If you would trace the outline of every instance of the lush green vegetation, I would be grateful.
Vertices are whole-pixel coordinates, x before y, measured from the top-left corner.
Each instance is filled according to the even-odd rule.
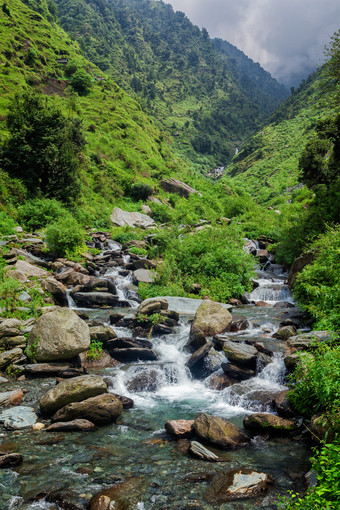
[[[287,94],[286,90],[257,65],[239,55],[239,62],[246,62],[249,84],[226,54],[217,52],[205,29],[201,30],[192,24],[183,12],[174,12],[171,6],[165,3],[148,0],[56,0],[60,23],[79,43],[85,55],[126,90],[133,94],[162,127],[167,129],[174,137],[174,142],[179,153],[189,156],[198,166],[210,168],[214,165],[227,164],[234,152],[235,146],[254,130],[260,120],[270,113]],[[259,75],[262,80],[257,84]]]

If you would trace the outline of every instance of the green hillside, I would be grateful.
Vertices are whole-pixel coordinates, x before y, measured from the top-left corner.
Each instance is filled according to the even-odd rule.
[[[331,115],[333,111],[327,99],[329,93],[322,85],[321,73],[315,73],[302,83],[298,89],[292,93],[272,115],[259,131],[247,141],[228,167],[225,173],[225,179],[234,186],[240,187],[244,186],[252,191],[257,200],[261,203],[265,203],[287,192],[299,184],[299,160],[307,143],[315,134],[318,121]]]
[[[142,110],[140,105],[110,79],[98,68],[83,57],[79,46],[52,19],[52,24],[47,19],[18,0],[13,0],[8,8],[0,10],[0,55],[0,85],[1,95],[0,104],[1,134],[3,141],[8,138],[5,121],[10,103],[16,94],[25,91],[43,93],[49,106],[59,109],[66,117],[78,119],[82,124],[87,142],[81,163],[81,188],[82,200],[86,209],[90,211],[90,216],[107,218],[113,199],[123,195],[135,180],[148,182],[152,186],[160,177],[173,173],[185,173],[186,166],[171,155],[168,142],[160,131]],[[7,197],[7,202],[15,200],[6,190],[5,182],[9,182],[7,177],[3,176],[2,198]],[[74,79],[78,74],[82,80],[88,81],[88,90],[82,90]],[[39,6],[44,12],[45,2],[39,2]],[[63,63],[63,59],[67,59],[68,63]]]
[[[174,138],[174,144],[179,153],[188,157],[202,167],[207,168],[226,164],[234,154],[236,146],[255,130],[259,124],[286,96],[286,92],[271,78],[267,77],[265,89],[250,81],[247,87],[241,85],[242,78],[224,53],[223,59],[216,50],[205,29],[201,30],[192,24],[182,12],[174,12],[171,6],[163,2],[154,2],[150,0],[57,0],[59,19],[62,26],[80,45],[85,55],[113,78],[126,90],[138,97],[144,107]],[[257,65],[253,64],[254,72]]]

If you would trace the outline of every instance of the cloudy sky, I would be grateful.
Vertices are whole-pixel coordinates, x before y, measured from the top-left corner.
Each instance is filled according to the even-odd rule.
[[[211,37],[219,37],[235,45],[256,62],[258,62],[277,79],[287,85],[298,85],[302,78],[306,78],[316,67],[322,63],[324,46],[328,43],[330,35],[340,28],[340,0],[163,0],[172,5],[174,9],[184,12],[194,24],[207,29]]]

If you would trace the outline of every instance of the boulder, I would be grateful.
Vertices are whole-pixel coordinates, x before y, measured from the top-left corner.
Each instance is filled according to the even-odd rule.
[[[194,430],[198,437],[210,444],[214,445],[222,449],[231,449],[249,444],[250,438],[237,427],[223,418],[212,416],[205,413],[199,413],[196,417],[194,423]]]
[[[269,475],[265,473],[255,471],[251,469],[243,468],[237,468],[217,476],[206,492],[204,497],[210,502],[224,502],[253,497],[263,493],[267,490],[269,485],[273,483],[273,478]]]
[[[293,372],[299,363],[303,363],[303,359],[306,358],[304,357],[309,358],[313,357],[310,353],[306,352],[303,352],[299,353],[294,353],[289,355],[284,358],[284,363],[286,367],[286,368],[289,372]]]
[[[296,334],[296,330],[294,326],[288,325],[289,326],[284,326],[279,328],[277,332],[273,335],[274,338],[278,338],[282,340],[287,340],[291,337],[294,337]]]
[[[57,422],[50,425],[46,428],[46,432],[62,432],[83,431],[93,431],[97,429],[97,428],[93,423],[88,420],[84,419],[77,419],[67,422]]]
[[[210,461],[218,461],[219,459],[215,454],[206,448],[200,443],[196,441],[192,441],[191,440],[190,445],[188,450],[190,454],[203,460]]]
[[[119,510],[136,509],[141,506],[139,504],[141,500],[145,485],[145,477],[130,477],[121,482],[116,483],[112,486],[101,490],[93,496],[88,505],[88,510]]]
[[[6,336],[15,336],[19,334],[19,331],[21,327],[21,321],[17,319],[13,318],[14,319],[5,319],[1,321],[0,326],[0,338]]]
[[[20,465],[23,461],[23,457],[21,454],[17,453],[0,453],[0,468],[11,468]]]
[[[67,297],[67,289],[65,285],[64,285],[53,277],[49,277],[44,280],[42,280],[41,284],[43,289],[51,294],[55,302],[61,306],[67,306],[68,302]]]
[[[147,367],[143,367],[134,374],[129,380],[127,384],[127,388],[130,392],[134,392],[155,391],[157,388],[157,384],[159,373],[156,369],[154,369]]]
[[[128,212],[121,209],[117,207],[115,207],[110,218],[110,219],[114,225],[119,226],[125,226],[147,228],[151,227],[156,226],[155,221],[147,215],[137,212]]]
[[[117,336],[115,332],[111,326],[92,326],[94,327],[90,327],[90,333],[91,339],[104,343],[109,340],[117,338]]]
[[[203,196],[194,189],[188,185],[176,179],[172,178],[170,179],[162,179],[161,183],[160,183],[163,190],[169,193],[174,193],[180,195],[180,196],[185,198],[189,198],[190,194],[194,194],[197,193],[201,196]]]
[[[256,369],[256,359],[258,352],[256,348],[251,345],[246,344],[237,342],[228,341],[224,343],[223,349],[229,361],[237,364],[243,367],[251,369]]]
[[[244,418],[243,422],[244,428],[255,434],[286,435],[294,431],[296,427],[294,422],[269,413],[254,413]]]
[[[60,377],[60,373],[61,373],[68,369],[73,368],[73,364],[69,362],[63,362],[55,363],[52,362],[48,363],[37,363],[27,364],[23,365],[21,370],[23,374],[33,377]]]
[[[205,336],[212,336],[225,332],[232,321],[232,316],[228,310],[220,304],[209,300],[203,300],[196,312],[190,331],[190,337],[198,333],[199,333]]]
[[[0,353],[0,370],[3,369],[12,363],[18,360],[22,357],[23,353],[22,349],[17,347],[13,349]]]
[[[0,406],[6,407],[7,406],[12,405],[16,405],[22,400],[24,395],[22,391],[23,390],[10,390],[12,391],[2,392],[0,394]]]
[[[291,336],[287,342],[287,345],[292,348],[301,349],[307,350],[315,348],[322,342],[327,342],[334,338],[335,334],[329,331],[310,331],[312,332],[299,334],[300,335]]]
[[[312,416],[310,424],[310,431],[312,436],[312,440],[317,443],[327,439],[327,444],[333,441],[336,434],[339,430],[334,430],[334,424],[330,423],[329,418],[326,414],[319,413]],[[340,413],[338,413],[338,422],[339,424]]]
[[[37,421],[37,416],[33,408],[24,406],[18,406],[10,409],[5,410],[0,413],[0,422],[3,423],[5,429],[13,430],[17,430],[33,426]]]
[[[286,390],[276,395],[273,401],[277,414],[281,417],[286,418],[290,418],[295,416],[296,414],[293,409],[288,399],[287,395],[289,390]]]
[[[239,381],[243,381],[255,376],[255,371],[243,368],[237,367],[236,365],[229,363],[222,363],[221,367],[226,375],[229,377],[233,380]]]
[[[209,388],[219,391],[220,391],[232,385],[233,383],[231,379],[225,374],[223,372],[222,374],[218,373],[215,373],[211,375],[207,381]]]
[[[121,362],[132,362],[141,360],[142,361],[156,361],[158,358],[156,354],[153,350],[146,348],[139,348],[135,348],[119,349],[114,349],[110,350],[110,355],[117,360]]]
[[[294,286],[296,279],[298,275],[303,269],[305,266],[312,263],[315,257],[315,253],[311,251],[310,251],[303,254],[296,259],[294,261],[292,265],[291,266],[288,277],[288,285],[290,289]]]
[[[31,264],[29,262],[22,260],[17,260],[17,261],[14,266],[6,266],[9,268],[14,268],[14,270],[19,272],[23,274],[28,277],[37,277],[39,278],[51,276],[49,272],[41,268]]]
[[[53,422],[67,422],[79,419],[84,419],[89,421],[98,426],[103,426],[115,422],[122,412],[123,408],[122,402],[112,394],[106,393],[82,401],[73,402],[58,410],[51,418]]]
[[[165,423],[165,428],[168,434],[176,439],[184,439],[189,438],[193,436],[193,428],[194,420],[172,420]]]
[[[60,382],[58,385],[48,391],[40,400],[40,409],[43,415],[48,416],[52,415],[59,409],[73,402],[79,402],[84,400],[104,393],[108,393],[108,388],[103,378],[97,375],[84,375]]]
[[[147,269],[138,269],[133,272],[133,279],[136,284],[141,283],[151,283],[155,280],[156,274],[155,272]]]
[[[162,298],[154,298],[156,299],[146,300],[142,301],[137,310],[137,313],[148,315],[152,315],[155,311],[164,310],[168,310],[169,305],[166,299]]]
[[[56,280],[63,283],[65,285],[71,286],[73,287],[79,285],[85,285],[89,283],[91,279],[91,277],[82,273],[77,271],[71,267],[64,271],[60,273],[59,273],[55,276]]]
[[[0,339],[0,347],[4,347],[4,346],[9,349],[11,348],[18,347],[25,348],[27,343],[27,340],[25,336],[5,336]]]
[[[109,292],[77,292],[73,294],[72,293],[72,297],[78,306],[87,308],[102,307],[116,307],[119,302],[118,296],[113,294]]]
[[[29,356],[36,361],[42,361],[67,360],[72,358],[89,348],[90,344],[90,334],[89,327],[73,310],[60,308],[43,315],[37,320],[30,334],[28,344]]]
[[[206,357],[212,347],[212,342],[207,342],[206,344],[201,347],[195,352],[194,352],[186,363],[186,365],[190,370],[200,361]]]

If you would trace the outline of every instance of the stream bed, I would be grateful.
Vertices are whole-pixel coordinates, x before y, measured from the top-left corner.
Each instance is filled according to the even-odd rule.
[[[152,338],[153,349],[158,355],[158,362],[138,362],[95,371],[105,377],[111,391],[134,399],[134,408],[124,411],[117,424],[101,428],[94,432],[50,433],[28,430],[0,432],[1,451],[17,451],[25,457],[23,463],[19,468],[0,470],[0,508],[6,510],[57,509],[86,509],[89,501],[96,492],[120,480],[127,481],[127,506],[116,507],[140,510],[220,509],[224,510],[277,509],[277,493],[301,489],[303,474],[308,471],[309,446],[299,437],[270,439],[256,436],[249,446],[229,451],[223,451],[209,447],[221,460],[216,464],[192,458],[184,451],[182,442],[177,443],[168,437],[164,428],[165,421],[181,419],[192,420],[199,411],[225,418],[241,428],[243,419],[248,414],[258,411],[273,412],[272,398],[285,389],[285,369],[283,361],[284,342],[271,337],[284,319],[299,317],[299,310],[295,307],[284,282],[285,277],[279,267],[259,272],[257,281],[259,285],[248,298],[254,301],[266,301],[269,306],[259,307],[249,303],[232,311],[247,318],[249,325],[245,330],[230,334],[242,341],[256,339],[274,350],[273,361],[263,368],[258,367],[257,376],[219,391],[210,386],[209,379],[193,379],[185,363],[191,355],[183,349],[188,340],[191,316],[183,314],[174,334]],[[205,494],[215,474],[239,467],[249,468],[270,474],[274,479],[274,483],[266,494],[249,499],[223,503],[210,503]],[[24,404],[37,408],[40,397],[55,384],[55,379],[27,379],[10,383],[8,389],[21,388],[25,393]],[[129,287],[129,275],[119,279],[119,273],[111,270],[109,276],[114,277],[122,299],[129,300],[132,307],[124,312],[134,314],[137,303]],[[142,373],[145,384],[136,390],[131,382]],[[292,308],[275,308],[274,303],[283,300],[288,301]],[[125,328],[114,328],[118,336],[127,337],[131,333]],[[86,311],[98,318],[98,310]]]

